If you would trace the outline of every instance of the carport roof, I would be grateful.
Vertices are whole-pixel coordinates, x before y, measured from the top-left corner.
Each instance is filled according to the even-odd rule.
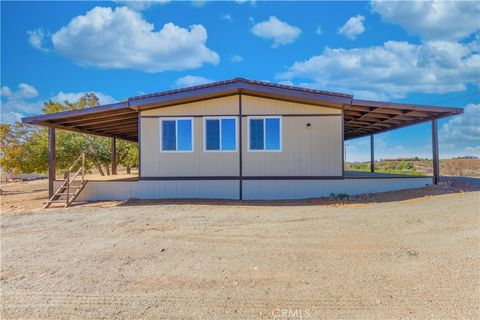
[[[464,109],[405,104],[375,101],[355,100],[352,95],[335,92],[324,91],[251,80],[240,78],[235,79],[180,89],[133,97],[121,102],[83,109],[26,117],[22,119],[23,123],[39,125],[64,130],[117,138],[132,141],[138,141],[138,117],[139,111],[147,109],[168,106],[240,93],[268,98],[318,105],[327,105],[339,108],[344,108],[344,130],[345,140],[395,129],[410,125],[448,116],[462,113]]]

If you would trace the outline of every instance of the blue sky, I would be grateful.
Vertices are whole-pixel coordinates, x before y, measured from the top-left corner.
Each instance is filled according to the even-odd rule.
[[[83,91],[96,92],[105,104],[132,96],[213,81],[241,77],[350,93],[356,98],[448,106],[465,107],[465,115],[440,121],[440,157],[445,158],[462,155],[480,155],[480,94],[480,34],[479,29],[480,3],[466,1],[458,2],[263,2],[242,1],[220,2],[201,1],[113,2],[21,2],[1,1],[1,82],[2,122],[12,122],[25,115],[39,113],[45,100],[76,100]],[[376,158],[388,158],[400,156],[431,157],[430,125],[426,123],[376,136]],[[368,138],[347,141],[347,159],[357,161],[369,158]]]

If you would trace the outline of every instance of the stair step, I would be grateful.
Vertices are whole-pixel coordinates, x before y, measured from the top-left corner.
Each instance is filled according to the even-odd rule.
[[[66,208],[75,200],[87,183],[88,179],[83,181],[75,181],[68,185],[64,185],[60,186],[53,196],[48,200],[46,202],[44,208],[48,208],[50,204],[55,203],[64,203]],[[68,186],[70,192],[66,192]],[[54,200],[52,199],[57,198]],[[65,179],[64,182],[65,184]]]
[[[55,195],[66,195],[67,193],[68,192],[64,192],[60,193],[56,193]],[[81,186],[73,188],[71,186],[70,190],[74,189],[78,189],[77,190],[81,188]],[[73,195],[75,192],[69,192],[69,194]]]

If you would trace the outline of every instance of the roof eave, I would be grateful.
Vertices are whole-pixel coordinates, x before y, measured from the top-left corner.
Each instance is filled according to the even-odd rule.
[[[289,100],[295,100],[322,101],[340,104],[350,104],[352,100],[349,96],[332,95],[292,89],[288,88],[263,86],[259,84],[244,82],[233,82],[215,86],[210,86],[200,87],[194,90],[189,90],[174,92],[168,94],[156,96],[148,96],[133,100],[129,100],[130,106],[143,110],[153,108],[164,105],[174,105],[180,103],[192,102],[200,100],[238,93],[253,94],[261,96],[281,98]]]
[[[419,119],[418,121],[406,123],[402,125],[394,126],[396,127],[375,131],[377,132],[371,133],[364,133],[349,137],[344,137],[344,141],[360,138],[368,136],[376,135],[382,133],[408,127],[419,124],[425,123],[432,120],[439,119],[447,117],[454,115],[452,114],[446,113],[448,114],[444,114],[437,116],[433,116],[427,119]]]
[[[124,108],[129,108],[128,102],[124,101],[126,102],[121,102],[93,107],[82,109],[73,110],[65,111],[49,114],[36,115],[32,116],[22,117],[22,123],[31,124],[38,124],[42,122],[49,121],[57,120],[74,116],[93,114],[101,112],[116,110]]]
[[[417,111],[436,112],[455,114],[463,114],[463,108],[450,107],[446,107],[427,105],[423,105],[400,103],[388,102],[353,99],[351,103],[352,106],[357,106],[374,107],[378,108],[382,107],[384,108],[399,109],[408,109]]]

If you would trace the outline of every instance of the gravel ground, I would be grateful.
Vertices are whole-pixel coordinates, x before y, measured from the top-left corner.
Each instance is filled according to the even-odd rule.
[[[17,211],[1,215],[1,319],[373,319],[480,319],[480,192],[427,188],[414,191],[390,193],[383,196],[360,197],[345,203],[318,200],[302,201],[241,203],[232,201],[139,201],[100,203],[63,209]]]

